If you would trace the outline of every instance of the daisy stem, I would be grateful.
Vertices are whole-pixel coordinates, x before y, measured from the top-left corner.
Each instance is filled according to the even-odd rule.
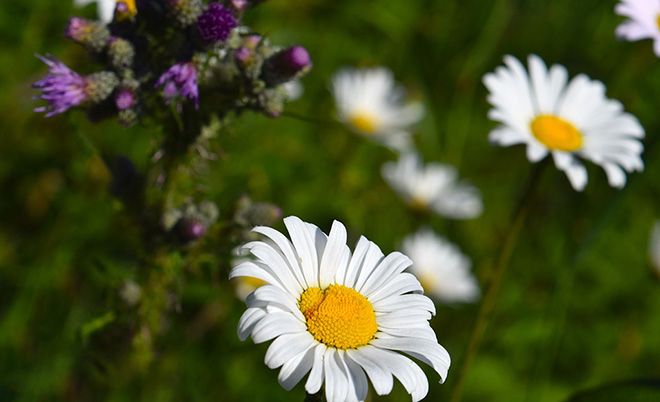
[[[531,205],[531,200],[534,195],[536,187],[543,169],[548,159],[534,166],[533,170],[529,177],[518,203],[514,210],[512,223],[504,239],[500,253],[492,272],[492,276],[478,313],[465,355],[449,400],[451,402],[461,402],[463,390],[466,377],[472,363],[478,353],[484,334],[493,314],[495,307],[499,290],[505,273]]]

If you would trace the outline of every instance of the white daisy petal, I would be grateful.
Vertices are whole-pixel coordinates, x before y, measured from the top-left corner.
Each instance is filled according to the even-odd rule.
[[[285,256],[290,268],[300,284],[304,286],[307,285],[301,268],[292,245],[290,241],[280,232],[271,228],[262,226],[258,226],[253,229],[253,231],[265,236],[271,240],[278,247],[280,252]]]
[[[294,247],[307,284],[309,286],[318,286],[318,273],[317,269],[318,263],[316,251],[316,241],[306,228],[305,223],[296,217],[287,217],[284,221],[286,227],[290,235],[292,243]]]
[[[424,166],[416,153],[406,153],[401,155],[398,161],[385,163],[382,168],[382,175],[385,180],[412,208],[430,210],[448,218],[465,219],[476,217],[481,213],[482,207],[481,197],[478,190],[471,185],[458,181],[456,169],[448,165],[437,163],[430,163]]]
[[[265,310],[261,308],[248,308],[243,314],[240,319],[238,326],[238,332],[239,338],[243,341],[249,337],[252,332],[254,327],[266,314]]]
[[[354,393],[356,400],[361,401],[366,401],[368,394],[368,389],[369,389],[367,377],[364,371],[361,366],[353,361],[348,355],[347,351],[340,351],[344,356],[344,363],[345,363],[354,389]]]
[[[272,273],[274,277],[278,279],[284,289],[292,295],[299,295],[302,291],[302,286],[297,280],[286,262],[280,253],[268,244],[260,241],[247,243],[244,247],[245,249],[249,250],[251,254],[264,263]]]
[[[440,376],[443,382],[446,378],[449,366],[451,361],[449,355],[445,349],[435,342],[426,339],[418,338],[380,338],[372,341],[372,345],[380,348],[393,350],[402,351],[432,366]]]
[[[348,392],[348,381],[347,374],[344,369],[343,365],[338,362],[339,357],[337,353],[337,349],[332,348],[328,348],[325,353],[324,360],[325,386],[325,390],[326,400],[331,401],[346,401]]]
[[[254,327],[251,334],[252,338],[255,343],[262,343],[285,334],[300,333],[298,332],[306,331],[306,326],[289,313],[281,312],[267,313]]]
[[[315,347],[314,354],[313,365],[307,380],[305,386],[306,391],[310,394],[316,394],[320,389],[323,384],[324,374],[324,356],[327,348],[324,344],[319,344]]]
[[[283,364],[278,377],[278,381],[283,388],[288,391],[294,388],[300,381],[311,369],[314,361],[315,343],[313,346],[300,353],[295,357],[287,361]]]
[[[352,130],[359,134],[377,141],[396,151],[403,151],[411,147],[409,128],[423,118],[424,108],[420,103],[414,103],[404,104],[403,99],[403,90],[396,85],[392,74],[389,70],[382,68],[372,69],[344,69],[335,74],[332,80],[332,91],[334,95],[337,109],[338,119],[349,126]]]
[[[616,35],[624,39],[631,41],[635,41],[643,39],[654,39],[654,51],[656,55],[660,57],[660,28],[658,25],[657,18],[660,13],[660,2],[652,0],[623,0],[615,6],[616,13],[629,19],[621,24],[616,30]]]
[[[385,369],[380,363],[379,355],[382,355],[382,351],[372,346],[366,346],[356,350],[347,350],[346,352],[347,356],[363,368],[371,381],[377,394],[380,395],[385,395],[391,392],[393,385],[393,380],[391,372]]]
[[[358,291],[368,296],[380,288],[386,283],[390,282],[408,267],[412,264],[412,261],[406,256],[398,252],[394,252],[387,255],[374,270],[361,288],[357,288]],[[373,273],[377,271],[377,275]]]
[[[290,360],[314,347],[316,343],[315,343],[313,338],[308,332],[304,331],[304,332],[285,334],[276,338],[270,345],[265,356],[265,363],[269,368],[274,369],[280,367]]]
[[[300,311],[298,307],[297,302],[292,296],[279,288],[271,285],[265,285],[258,288],[254,291],[252,296],[256,300],[266,304],[271,303],[275,303],[283,307],[286,311],[291,313],[296,318],[305,323],[305,318]]]
[[[625,112],[620,102],[607,98],[605,85],[582,74],[578,75],[569,82],[566,69],[558,64],[548,68],[538,56],[532,55],[529,59],[529,75],[524,69],[521,63],[508,55],[504,59],[506,66],[498,68],[484,77],[484,83],[490,92],[488,99],[492,106],[488,114],[490,118],[501,123],[489,136],[493,143],[504,146],[526,142],[527,157],[532,162],[538,162],[551,152],[558,168],[565,172],[574,189],[581,191],[587,184],[587,170],[578,160],[578,156],[602,166],[606,172],[610,186],[621,188],[626,182],[625,172],[640,171],[644,168],[641,156],[644,147],[639,140],[644,137],[644,130],[635,117]],[[634,19],[641,24],[651,28],[660,53],[660,34],[656,19],[660,12],[660,2],[654,1],[653,11],[650,15],[644,0],[624,0],[617,8],[617,12]]]
[[[319,274],[320,280],[320,285],[323,289],[335,281],[335,273],[339,270],[345,271],[345,264],[347,263],[350,252],[346,244],[347,233],[345,228],[339,221],[334,221],[328,239],[328,243],[325,248],[321,261]]]

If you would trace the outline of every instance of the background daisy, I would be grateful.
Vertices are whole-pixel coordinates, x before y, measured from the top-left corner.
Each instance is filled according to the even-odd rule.
[[[374,139],[395,150],[402,151],[409,149],[412,144],[409,131],[412,125],[418,122],[423,117],[423,106],[419,103],[404,104],[404,90],[397,86],[391,72],[384,67],[368,69],[344,69],[335,74],[332,81],[332,89],[335,99],[339,120],[348,125],[351,129],[360,134]]]
[[[479,191],[469,184],[458,181],[456,169],[448,165],[437,163],[431,163],[423,165],[418,155],[413,153],[407,153],[400,156],[399,161],[385,163],[382,168],[382,175],[385,180],[411,207],[424,210],[430,210],[445,217],[457,219],[473,218],[481,214],[483,207]]]
[[[267,237],[274,245],[259,241],[244,245],[257,260],[253,262],[245,262],[235,267],[230,274],[231,278],[247,276],[261,279],[267,283],[256,290],[247,299],[247,309],[239,321],[238,332],[241,340],[251,336],[256,344],[272,340],[264,361],[272,369],[281,367],[278,380],[285,389],[291,389],[309,372],[304,388],[311,394],[317,393],[324,384],[327,401],[363,401],[368,397],[368,377],[378,395],[388,394],[392,388],[392,375],[400,380],[414,402],[422,399],[428,393],[428,383],[424,372],[411,360],[399,352],[406,353],[432,366],[444,381],[450,362],[449,354],[439,344],[428,322],[435,310],[432,302],[422,294],[422,287],[413,274],[403,272],[412,262],[401,253],[395,252],[385,256],[375,244],[361,236],[352,255],[346,243],[347,234],[343,225],[335,220],[327,237],[318,227],[289,216],[285,221],[291,240],[276,230],[266,227],[258,227],[253,230]]]
[[[74,0],[74,4],[77,6],[82,7],[92,3],[96,3],[99,20],[107,24],[108,23],[112,22],[116,5],[116,0]]]
[[[654,41],[653,46],[655,55],[660,56],[660,1],[656,0],[623,0],[615,6],[616,13],[629,19],[618,26],[616,30],[616,35],[624,39],[631,41],[635,41],[645,39],[651,39]]]
[[[511,56],[504,56],[505,65],[484,76],[484,82],[489,91],[488,100],[493,107],[488,114],[490,118],[503,124],[489,133],[491,141],[504,146],[522,143],[527,145],[527,156],[530,161],[538,162],[550,152],[558,169],[564,171],[575,189],[581,191],[587,183],[587,170],[577,157],[589,160],[601,166],[605,170],[610,186],[621,188],[626,184],[626,172],[641,171],[644,167],[640,156],[644,146],[639,140],[644,137],[644,131],[636,118],[623,110],[621,103],[605,97],[605,86],[599,81],[592,80],[584,75],[579,75],[569,82],[566,68],[555,64],[548,70],[544,62],[532,54],[529,58],[529,75],[518,60]]]
[[[441,301],[449,303],[458,302],[474,302],[479,296],[479,287],[476,279],[470,271],[471,262],[457,247],[442,237],[436,234],[429,229],[424,229],[405,238],[402,245],[402,252],[410,257],[413,263],[410,270],[420,281],[426,292]]]

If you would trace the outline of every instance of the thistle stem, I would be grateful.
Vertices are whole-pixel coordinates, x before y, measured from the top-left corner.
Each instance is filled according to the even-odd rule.
[[[484,334],[492,317],[496,304],[499,290],[521,231],[523,227],[531,205],[531,200],[533,196],[543,168],[546,164],[547,160],[535,166],[533,171],[530,175],[519,202],[513,213],[512,223],[506,235],[498,258],[492,272],[492,276],[478,313],[473,331],[470,338],[467,350],[450,398],[449,402],[461,402],[463,390],[466,377],[472,363],[477,355],[483,339]]]

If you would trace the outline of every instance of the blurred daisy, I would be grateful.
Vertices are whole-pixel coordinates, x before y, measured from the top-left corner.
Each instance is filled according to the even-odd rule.
[[[234,286],[236,296],[244,302],[250,294],[259,287],[267,283],[262,280],[257,278],[246,276],[242,276],[234,279],[232,282]],[[235,256],[232,260],[232,266],[237,266],[246,262],[253,262],[255,261],[251,254],[243,249],[238,249],[234,251]]]
[[[424,166],[417,155],[412,152],[401,155],[398,161],[385,163],[382,168],[382,174],[384,178],[397,193],[413,208],[424,210],[431,210],[439,214],[450,218],[463,219],[476,217],[481,213],[483,208],[481,198],[478,190],[472,186],[458,181],[456,169],[448,165],[437,163],[430,163]]]
[[[623,0],[615,6],[615,13],[630,19],[620,24],[616,31],[618,37],[631,41],[635,41],[643,39],[653,39],[654,43],[654,51],[656,55],[660,57],[660,0]]]
[[[230,274],[231,278],[247,276],[261,279],[267,283],[256,290],[247,298],[247,309],[241,318],[238,327],[239,337],[244,340],[250,335],[256,344],[273,340],[266,353],[265,361],[269,368],[281,368],[278,379],[285,389],[290,390],[309,372],[304,389],[314,395],[324,385],[327,402],[344,401],[363,401],[367,398],[369,378],[378,396],[388,394],[393,388],[393,376],[399,379],[414,401],[422,399],[428,393],[428,382],[422,369],[402,352],[432,366],[444,382],[450,363],[449,355],[439,343],[428,322],[435,310],[432,301],[422,294],[422,287],[413,274],[403,272],[412,262],[398,251],[385,256],[375,244],[361,236],[352,255],[346,243],[346,229],[336,220],[327,236],[319,228],[292,216],[284,220],[291,239],[270,227],[256,227],[254,231],[268,237],[275,245],[260,241],[248,243],[244,246],[255,258],[255,262],[245,262],[235,267]]]
[[[470,260],[454,245],[427,229],[407,237],[403,243],[403,252],[412,259],[413,264],[410,270],[420,281],[426,291],[441,301],[449,303],[456,302],[473,302],[478,298],[480,293],[477,281],[470,271]]]
[[[656,221],[652,229],[650,242],[649,247],[649,253],[652,266],[657,276],[660,277],[660,221]]]
[[[539,57],[532,54],[529,58],[529,75],[518,60],[510,56],[504,58],[506,66],[498,67],[495,72],[487,74],[483,80],[490,93],[488,99],[492,106],[488,117],[503,124],[490,133],[490,141],[505,146],[521,143],[527,144],[527,157],[532,162],[537,162],[551,152],[556,166],[565,173],[575,189],[581,192],[587,183],[587,171],[577,156],[598,164],[605,170],[610,185],[621,189],[626,183],[626,172],[644,170],[640,155],[644,148],[639,139],[644,138],[644,131],[637,119],[624,111],[620,102],[605,97],[605,86],[599,81],[592,80],[582,74],[567,82],[567,68],[554,64],[549,70]]]
[[[79,7],[82,7],[92,3],[97,3],[97,10],[99,18],[101,21],[107,24],[112,22],[117,1],[115,0],[74,0],[74,4]]]
[[[355,132],[374,139],[395,150],[400,151],[410,149],[411,141],[409,130],[410,126],[418,122],[423,117],[423,108],[421,104],[415,103],[403,104],[404,90],[396,85],[392,73],[384,68],[375,68],[371,69],[344,69],[334,75],[332,86],[338,112],[339,120],[351,127]]]

